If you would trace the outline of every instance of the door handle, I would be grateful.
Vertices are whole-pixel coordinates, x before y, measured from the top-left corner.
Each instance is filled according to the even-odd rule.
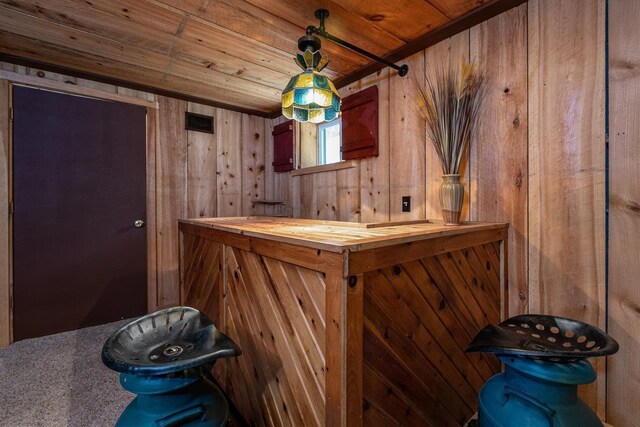
[[[144,227],[145,223],[146,222],[142,219],[139,219],[134,221],[134,227],[136,228],[140,228]]]

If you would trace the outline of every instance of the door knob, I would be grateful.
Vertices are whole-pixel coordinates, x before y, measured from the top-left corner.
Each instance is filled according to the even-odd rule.
[[[144,220],[140,219],[136,220],[135,220],[134,224],[135,228],[140,228],[144,227],[145,223]]]

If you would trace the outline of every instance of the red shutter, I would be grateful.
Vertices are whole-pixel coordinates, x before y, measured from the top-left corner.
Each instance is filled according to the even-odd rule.
[[[342,159],[345,160],[374,156],[378,156],[378,90],[377,86],[373,86],[343,99],[342,106]]]
[[[275,172],[285,172],[293,170],[295,167],[294,161],[295,157],[294,147],[295,148],[293,120],[291,120],[275,126],[272,134],[274,138],[274,150],[273,163],[272,163]]]

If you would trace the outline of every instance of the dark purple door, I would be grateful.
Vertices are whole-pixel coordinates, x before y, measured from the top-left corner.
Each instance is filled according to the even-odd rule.
[[[13,220],[14,298],[14,340],[41,336],[141,315],[146,312],[146,229],[133,226],[136,220],[146,220],[146,111],[144,107],[74,96],[30,88],[15,86],[13,90],[13,178],[14,212]]]

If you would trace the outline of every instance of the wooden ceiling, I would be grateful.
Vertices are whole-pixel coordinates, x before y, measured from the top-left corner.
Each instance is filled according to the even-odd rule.
[[[445,34],[441,29],[462,30],[461,26],[497,13],[518,2],[501,0],[158,0],[0,0],[0,59],[34,61],[134,85],[161,93],[178,95],[246,111],[267,113],[278,109],[281,91],[291,76],[299,72],[292,59],[297,50],[297,39],[302,36],[307,25],[318,25],[314,10],[326,7],[332,13],[325,24],[328,32],[380,56],[389,56],[395,60],[426,47],[430,34]],[[329,55],[331,62],[326,72],[338,85],[347,84],[363,73],[375,71],[377,65],[370,60],[323,39],[323,50]]]

